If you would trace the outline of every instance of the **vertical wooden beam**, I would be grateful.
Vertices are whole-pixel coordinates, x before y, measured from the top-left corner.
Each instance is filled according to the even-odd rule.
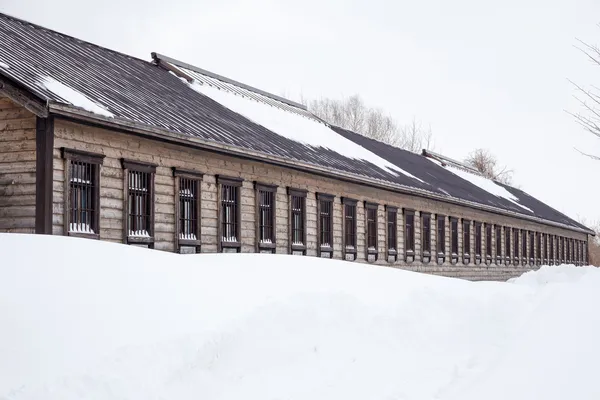
[[[53,160],[54,136],[54,119],[52,115],[46,118],[36,117],[36,205],[35,232],[38,234],[52,234],[52,224]],[[68,211],[64,210],[65,214]]]

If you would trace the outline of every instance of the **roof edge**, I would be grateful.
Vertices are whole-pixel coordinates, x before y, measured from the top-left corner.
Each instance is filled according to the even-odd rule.
[[[345,181],[391,191],[399,193],[413,195],[455,205],[472,208],[491,213],[525,220],[574,232],[594,235],[594,231],[571,226],[537,217],[513,212],[499,208],[456,198],[451,196],[444,196],[421,189],[414,188],[385,181],[364,177],[354,174],[330,169],[307,163],[245,149],[238,147],[205,140],[196,137],[186,136],[180,133],[158,128],[150,127],[144,124],[126,121],[116,118],[107,118],[64,104],[51,102],[49,106],[50,112],[84,122],[99,124],[111,128],[143,135],[153,139],[164,140],[229,155],[271,164],[326,176]]]
[[[240,82],[192,65],[175,59],[156,52],[152,52],[151,55],[156,62],[164,61],[180,67],[185,68],[210,77],[257,93],[288,105],[307,111],[307,107],[304,105],[282,97],[262,90]]]

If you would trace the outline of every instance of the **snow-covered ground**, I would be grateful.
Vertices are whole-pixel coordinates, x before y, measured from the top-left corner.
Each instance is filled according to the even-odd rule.
[[[346,400],[437,399],[473,400],[490,399],[599,399],[600,391],[597,379],[600,356],[600,270],[590,267],[547,267],[507,283],[469,282],[387,268],[298,256],[243,254],[184,256],[89,240],[58,237],[0,234],[0,399],[144,399]]]

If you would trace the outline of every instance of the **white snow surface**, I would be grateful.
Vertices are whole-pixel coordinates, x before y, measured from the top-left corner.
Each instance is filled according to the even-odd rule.
[[[458,168],[448,166],[444,166],[438,161],[431,158],[427,158],[431,161],[444,168],[465,180],[495,196],[503,198],[524,209],[532,213],[534,212],[529,208],[519,203],[519,198],[504,188],[493,181],[480,175],[464,171]]]
[[[83,94],[75,90],[51,77],[46,77],[40,82],[44,87],[67,102],[77,107],[82,108],[87,111],[107,117],[114,117],[114,115],[105,108],[87,97]]]
[[[0,62],[0,68],[7,69],[9,69],[9,65],[1,61]]]
[[[190,84],[184,79],[183,80],[194,90],[209,97],[220,104],[279,135],[303,144],[316,148],[320,147],[329,149],[349,158],[367,161],[386,171],[397,175],[398,172],[423,183],[421,179],[382,158],[363,147],[345,138],[322,123],[312,119],[245,97],[195,81]]]
[[[77,238],[0,233],[0,399],[42,399],[46,400],[111,399],[312,400],[448,399],[459,400],[598,399],[597,368],[600,357],[600,312],[600,271],[592,267],[546,267],[506,283],[483,282],[475,283],[382,267],[299,256],[248,254],[216,254],[182,255]]]

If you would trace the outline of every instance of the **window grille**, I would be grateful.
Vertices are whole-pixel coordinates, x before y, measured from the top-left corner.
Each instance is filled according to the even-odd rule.
[[[486,224],[486,256],[489,260],[492,256],[492,228],[491,224]]]
[[[436,226],[437,230],[437,239],[436,243],[437,257],[438,263],[442,264],[445,260],[445,220],[446,220],[445,216],[439,215],[437,217],[437,222]]]
[[[427,213],[422,213],[422,229],[423,235],[422,246],[422,250],[426,255],[430,254],[431,250],[431,216]]]
[[[377,231],[377,208],[367,207],[366,211],[367,215],[367,246],[369,251],[377,251],[377,238],[378,240]]]
[[[507,227],[505,227],[505,259],[507,263],[510,261],[511,257],[511,228]]]
[[[148,238],[152,236],[151,225],[151,209],[152,205],[151,194],[151,173],[132,170],[128,170],[128,222],[129,236],[133,237]]]
[[[458,255],[458,220],[455,218],[451,218],[451,249],[453,257]]]
[[[275,243],[274,230],[274,191],[266,190],[258,190],[259,204],[259,240],[260,244],[271,244]]]
[[[406,209],[405,214],[405,251],[410,252],[414,252],[415,235],[414,224],[414,212]]]
[[[470,222],[465,220],[463,222],[463,253],[465,256],[469,256],[471,251],[470,244]]]
[[[394,256],[394,261],[397,254],[397,208],[387,207],[387,242],[388,256]]]
[[[554,250],[555,236],[549,236],[549,261],[550,265],[554,265],[555,261],[555,252]]]
[[[542,234],[538,233],[536,235],[536,241],[537,245],[536,252],[536,263],[539,265],[541,261],[541,259],[542,253],[541,255],[542,249],[541,235]]]
[[[496,230],[495,234],[496,234],[495,238],[496,240],[496,263],[498,264],[501,259],[502,253],[502,229],[500,226],[496,226]]]
[[[525,264],[526,263],[527,255],[527,233],[526,229],[521,231],[522,235],[521,246],[522,248],[521,255],[523,259],[523,263]]]
[[[239,187],[227,184],[221,184],[221,212],[222,242],[227,243],[239,243],[239,223],[238,218],[239,196]]]
[[[305,209],[305,197],[292,195],[291,198],[291,210],[292,218],[291,216],[292,226],[292,245],[302,246],[306,244],[304,243],[305,231],[304,223]]]
[[[343,200],[344,218],[344,258],[347,258],[348,253],[353,256],[348,258],[350,258],[355,259],[356,254],[357,236],[357,223],[356,219],[357,211],[356,201],[351,199],[344,198]]]
[[[482,251],[482,227],[480,222],[476,222],[474,223],[475,229],[475,253],[476,257],[481,257]]]
[[[318,201],[318,219],[319,217],[318,226],[319,230],[318,237],[319,242],[318,245],[318,252],[319,256],[331,258],[332,254],[333,244],[333,196],[320,193],[317,195]]]
[[[198,206],[199,198],[198,180],[180,177],[179,182],[179,239],[184,240],[198,240],[199,234],[198,230],[199,224]]]
[[[533,263],[535,254],[534,252],[535,240],[535,233],[533,232],[529,232],[529,253],[530,263]]]
[[[95,180],[98,165],[82,161],[70,160],[69,164],[69,224],[68,231],[72,233],[95,234],[99,233],[96,216],[99,212],[96,193],[98,189],[98,184]]]
[[[517,229],[514,229],[513,233],[514,237],[514,247],[515,265],[519,263],[520,253],[524,258],[525,256],[525,252],[521,251],[523,250],[520,245],[520,241],[521,231]],[[526,237],[523,234],[523,239],[522,241],[524,245],[526,242],[524,238]]]

